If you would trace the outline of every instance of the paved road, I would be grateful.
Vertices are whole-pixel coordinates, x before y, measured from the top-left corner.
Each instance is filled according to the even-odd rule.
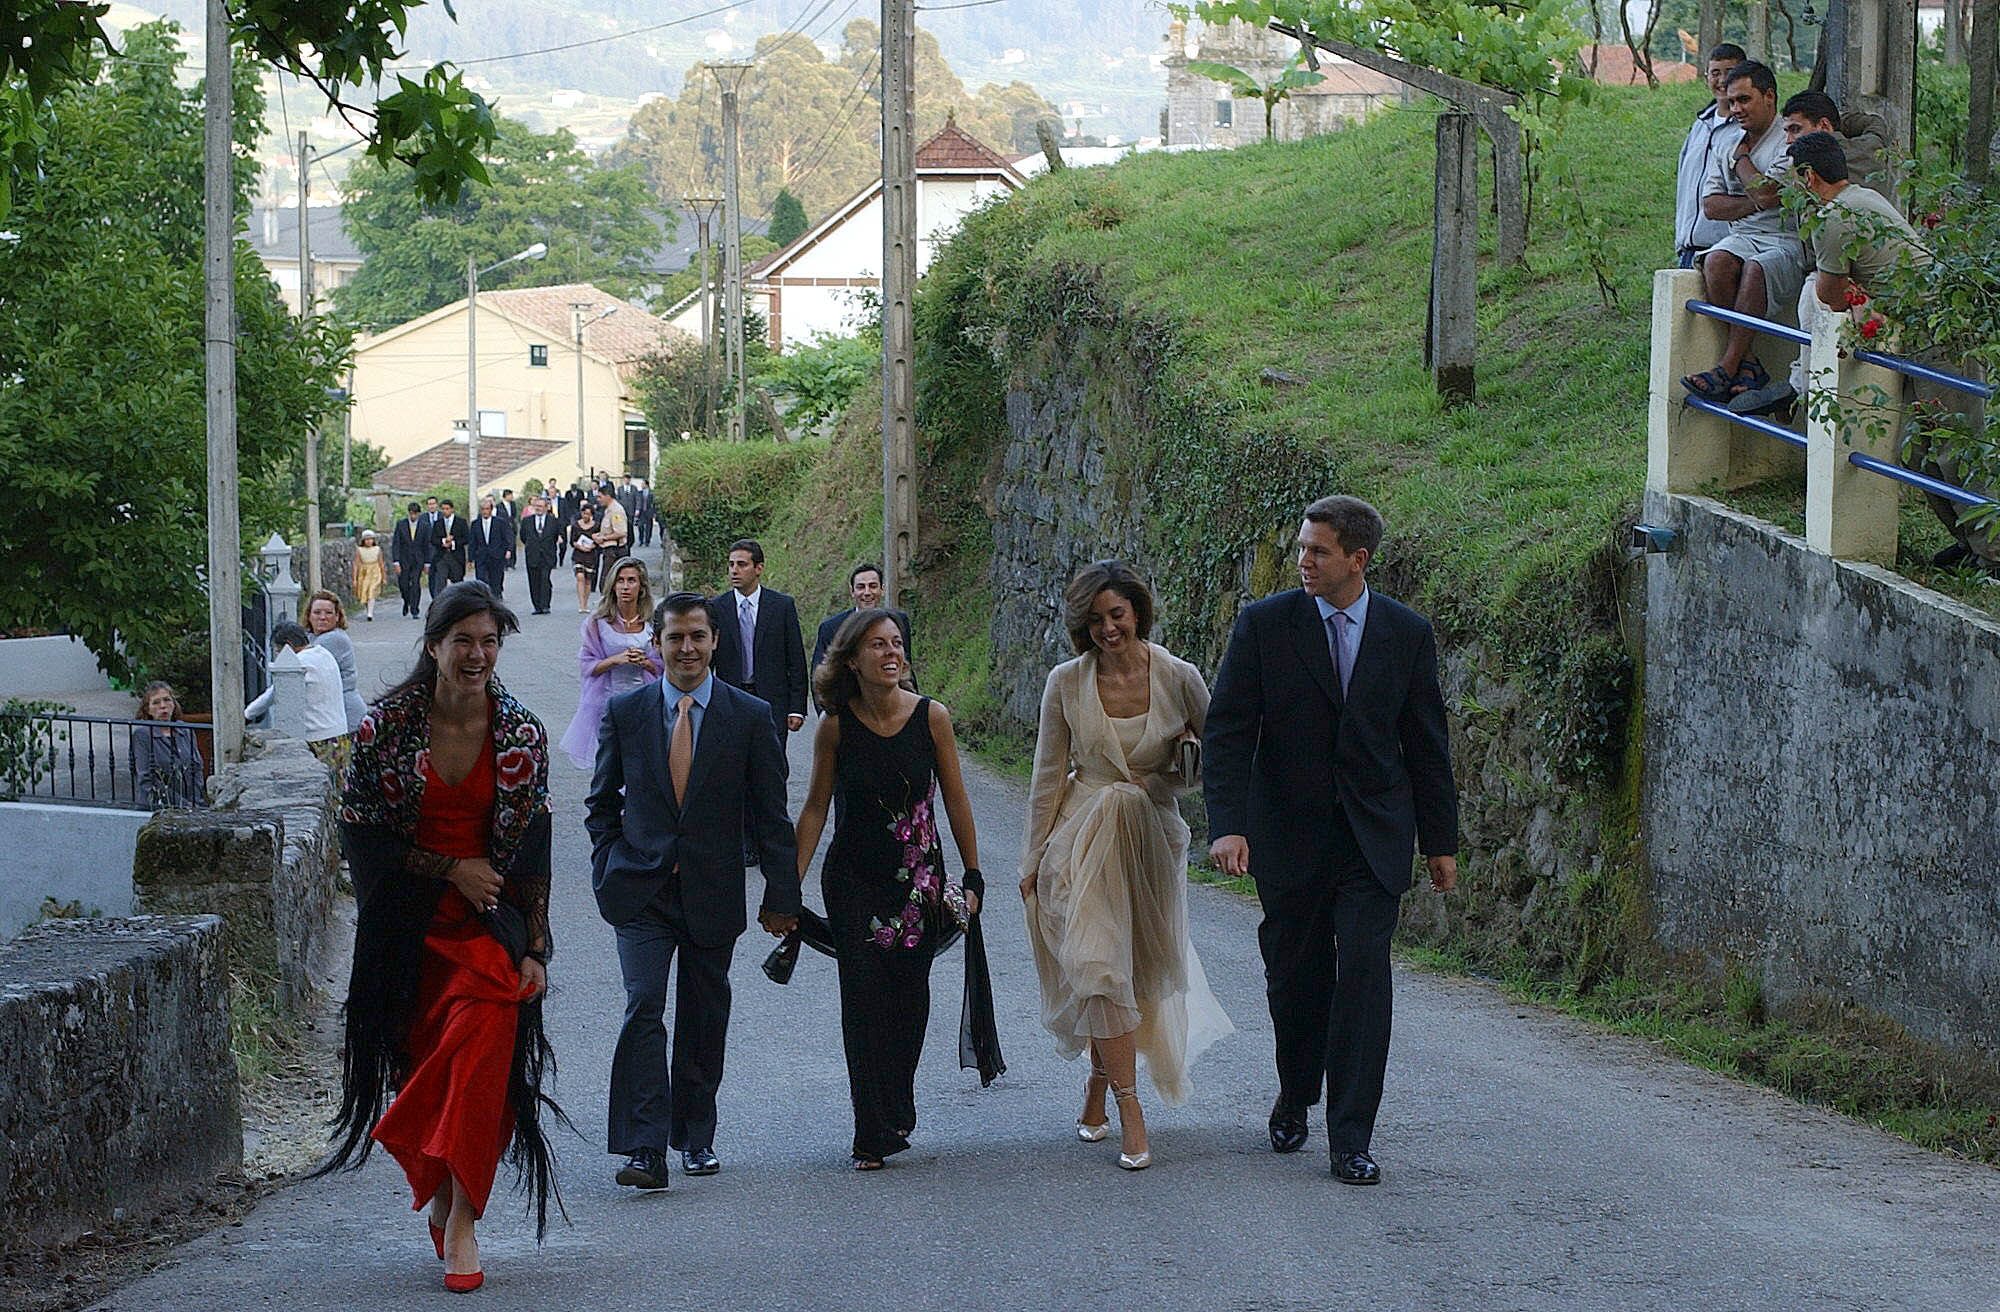
[[[1263,1140],[1273,1076],[1250,904],[1206,887],[1192,890],[1192,927],[1214,988],[1240,1029],[1196,1066],[1196,1096],[1182,1109],[1148,1108],[1157,1164],[1136,1176],[1115,1169],[1115,1140],[1083,1146],[1072,1137],[1082,1071],[1056,1058],[1035,1025],[1034,982],[1018,911],[1004,899],[1017,853],[1023,787],[974,768],[970,781],[996,900],[988,935],[1009,1072],[988,1091],[955,1066],[957,955],[943,961],[920,1089],[918,1146],[875,1176],[845,1168],[850,1129],[831,963],[808,954],[789,989],[772,986],[757,969],[770,939],[746,936],[735,960],[736,1004],[717,1146],[724,1173],[645,1197],[617,1189],[603,1141],[608,1064],[622,1001],[611,936],[589,899],[581,804],[587,779],[564,763],[556,769],[558,954],[549,1013],[562,1068],[557,1092],[583,1134],[560,1145],[569,1217],[539,1250],[510,1196],[498,1195],[481,1234],[489,1285],[475,1297],[489,1309],[835,1308],[1067,1309],[1132,1305],[1196,1309],[2000,1309],[2000,1173],[1928,1155],[1875,1131],[1672,1061],[1648,1046],[1521,1006],[1478,984],[1404,971],[1378,1152],[1386,1185],[1355,1190],[1330,1181],[1318,1125],[1310,1151],[1278,1159]],[[104,1309],[332,1309],[436,1306],[440,1271],[395,1166],[380,1155],[363,1173],[286,1188],[236,1225],[187,1245],[177,1262],[98,1305]],[[560,735],[575,702],[575,616],[532,617],[502,658],[501,676]],[[417,625],[385,616],[355,629],[365,681],[373,686],[405,667]],[[794,806],[804,777],[804,735],[794,742]]]

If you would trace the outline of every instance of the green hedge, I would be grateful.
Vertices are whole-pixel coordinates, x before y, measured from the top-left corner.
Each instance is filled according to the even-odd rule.
[[[728,543],[760,532],[828,448],[824,439],[790,443],[759,441],[740,443],[693,441],[669,445],[661,452],[653,481],[656,504],[685,562],[689,586],[721,586]]]

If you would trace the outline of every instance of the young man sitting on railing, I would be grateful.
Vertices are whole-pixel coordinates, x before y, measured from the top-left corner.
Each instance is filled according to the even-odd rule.
[[[1779,123],[1776,76],[1766,65],[1753,61],[1738,65],[1727,74],[1725,99],[1737,130],[1719,140],[1716,165],[1703,189],[1703,211],[1708,217],[1728,222],[1730,234],[1701,257],[1707,301],[1762,319],[1790,313],[1805,275],[1804,253],[1793,220],[1782,207],[1778,182],[1788,168],[1784,135]],[[1683,377],[1683,386],[1693,395],[1717,403],[1770,382],[1768,372],[1751,352],[1753,329],[1731,323],[1723,356],[1713,368]]]
[[[1891,136],[1887,123],[1877,114],[1860,112],[1843,117],[1834,101],[1825,93],[1807,90],[1793,95],[1784,103],[1781,120],[1788,148],[1810,133],[1821,132],[1835,139],[1845,155],[1850,182],[1889,197],[1889,176],[1883,166],[1883,151]],[[1781,422],[1791,422],[1796,400],[1805,391],[1808,349],[1801,346],[1785,379],[1774,378],[1763,386],[1736,394],[1728,403],[1729,409],[1745,415],[1776,415]],[[1814,278],[1803,280],[1797,300],[1797,324],[1809,330],[1818,296]],[[1807,268],[1814,268],[1818,261],[1815,226],[1808,224],[1801,231]]]

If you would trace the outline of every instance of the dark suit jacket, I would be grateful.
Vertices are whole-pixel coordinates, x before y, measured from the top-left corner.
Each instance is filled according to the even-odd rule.
[[[467,565],[472,536],[470,523],[464,516],[454,515],[452,520],[454,547],[449,553],[442,547],[446,522],[441,512],[433,521],[429,537],[432,563],[443,562],[447,556],[455,559],[457,575],[462,575]],[[447,573],[452,572],[447,564]]]
[[[762,909],[779,915],[797,914],[801,905],[792,825],[786,814],[784,764],[776,739],[769,731],[771,710],[762,700],[717,680],[707,713],[700,722],[685,808],[674,803],[669,772],[663,680],[611,698],[601,723],[594,778],[587,798],[586,828],[592,840],[593,888],[602,917],[613,926],[629,922],[651,903],[676,868],[688,932],[701,947],[730,944],[746,929],[744,860],[746,808],[765,881]]]
[[[407,516],[396,522],[392,535],[390,558],[405,570],[420,569],[429,559],[428,532],[422,515],[413,523]]]
[[[1311,597],[1298,588],[1253,604],[1239,615],[1215,683],[1204,734],[1203,786],[1211,836],[1241,835],[1248,838],[1252,873],[1259,884],[1286,891],[1325,879],[1340,846],[1330,800],[1338,804],[1370,869],[1389,892],[1401,894],[1411,883],[1413,844],[1428,856],[1457,853],[1457,802],[1433,631],[1427,619],[1381,593],[1373,591],[1346,698],[1342,699],[1324,624]]]
[[[556,561],[557,549],[562,529],[555,514],[540,515],[543,527],[537,532],[536,526],[537,516],[530,514],[523,515],[518,526],[518,541],[524,565],[530,569],[553,568]]]
[[[817,670],[839,629],[840,625],[855,613],[852,606],[823,620],[817,630],[814,648],[808,662],[809,674]],[[904,611],[890,610],[898,626],[905,645],[905,656],[913,668],[915,664],[909,617]]]
[[[436,552],[432,529],[440,517],[432,512],[425,511],[420,513],[418,521],[418,537],[422,553],[422,562],[428,565],[435,560]]]
[[[508,562],[508,556],[515,546],[511,518],[502,514],[497,509],[491,519],[486,521],[474,520],[466,535],[474,567],[482,565],[490,569],[504,569]],[[490,529],[481,530],[481,522],[491,525]]]
[[[805,715],[809,682],[801,629],[793,597],[763,587],[758,604],[753,670],[757,696],[771,705],[774,721],[783,729],[785,715]],[[713,667],[718,677],[740,688],[744,664],[738,613],[740,597],[733,589],[710,599],[709,608],[718,633]]]

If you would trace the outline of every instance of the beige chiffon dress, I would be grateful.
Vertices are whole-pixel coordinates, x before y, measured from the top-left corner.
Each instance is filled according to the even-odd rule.
[[[362,545],[356,546],[352,580],[353,590],[358,603],[365,606],[380,595],[385,578],[385,570],[382,547],[378,544],[373,546]]]
[[[1190,834],[1176,804],[1178,739],[1203,728],[1209,693],[1198,669],[1151,643],[1150,706],[1144,715],[1115,720],[1105,713],[1097,688],[1095,651],[1066,662],[1050,673],[1043,696],[1022,869],[1037,874],[1036,892],[1025,900],[1027,927],[1040,981],[1042,1021],[1067,1059],[1086,1052],[1090,1041],[1134,1033],[1136,1048],[1161,1099],[1175,1105],[1189,1096],[1188,1067],[1204,1049],[1234,1029],[1210,990],[1187,930],[1186,859]]]

